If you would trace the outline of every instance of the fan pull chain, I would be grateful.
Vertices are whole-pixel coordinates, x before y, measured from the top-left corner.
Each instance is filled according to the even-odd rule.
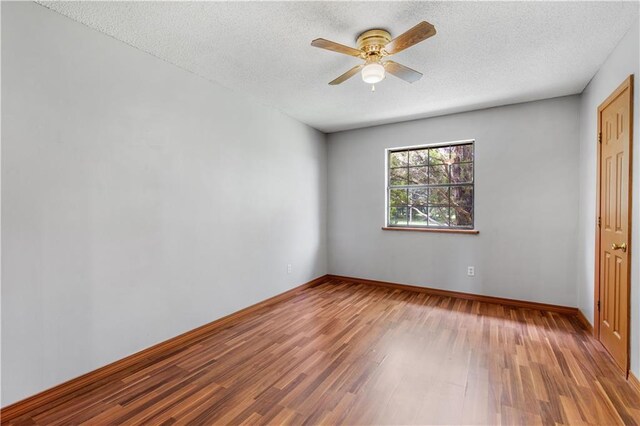
[[[371,91],[374,92],[375,92],[375,85],[372,85]]]

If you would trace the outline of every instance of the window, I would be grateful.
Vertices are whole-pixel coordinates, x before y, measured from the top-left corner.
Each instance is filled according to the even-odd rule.
[[[473,229],[474,225],[473,209],[474,201],[474,141],[465,141],[442,144],[388,150],[387,197],[387,226],[392,227],[463,229]]]

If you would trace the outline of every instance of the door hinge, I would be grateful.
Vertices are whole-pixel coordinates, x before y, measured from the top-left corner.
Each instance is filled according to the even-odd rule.
[[[600,131],[598,134],[598,143],[601,143],[602,141],[602,134]]]
[[[600,302],[598,299],[597,304],[597,310],[600,311]]]
[[[600,215],[597,219],[597,226],[600,227],[601,225],[601,219]]]

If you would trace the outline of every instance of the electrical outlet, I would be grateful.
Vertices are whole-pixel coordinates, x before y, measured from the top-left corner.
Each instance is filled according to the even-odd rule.
[[[287,264],[287,273],[290,274],[292,273],[292,266],[291,264]]]
[[[474,266],[468,266],[467,273],[467,275],[471,277],[475,276],[475,270]]]

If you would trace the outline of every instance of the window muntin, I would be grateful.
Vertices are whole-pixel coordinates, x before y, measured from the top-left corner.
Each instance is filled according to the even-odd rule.
[[[416,227],[458,229],[474,229],[474,145],[472,141],[450,143],[388,150],[387,191],[387,227]]]

